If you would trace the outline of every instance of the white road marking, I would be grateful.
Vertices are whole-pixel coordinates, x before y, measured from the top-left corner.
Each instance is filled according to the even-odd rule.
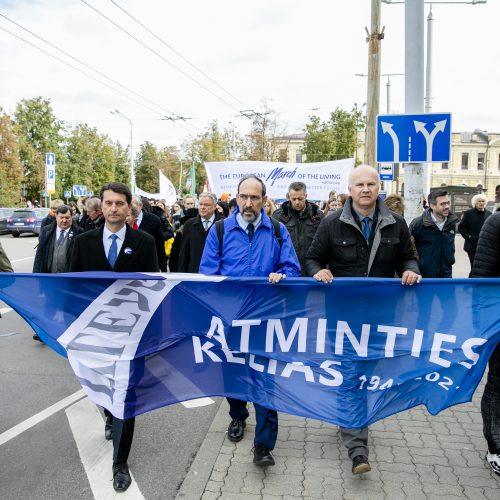
[[[23,261],[34,259],[35,256],[32,256],[30,257],[14,260],[9,261],[12,263],[22,262]]]
[[[82,389],[61,400],[53,405],[38,413],[8,430],[0,434],[0,445],[2,445],[49,417],[86,396],[85,393]]]
[[[12,311],[13,309],[9,307],[5,307],[7,308],[0,308],[0,315],[3,315],[8,313]]]
[[[205,398],[200,398],[187,401],[181,403],[184,407],[189,409],[192,408],[207,406],[213,404],[214,404],[215,401],[208,397],[203,397]]]
[[[112,484],[112,443],[104,439],[104,421],[95,405],[89,399],[85,398],[66,409],[67,417],[90,485],[95,499],[100,500],[114,499],[116,498],[134,500],[144,499],[136,482],[133,478],[132,483],[125,493],[115,493]]]

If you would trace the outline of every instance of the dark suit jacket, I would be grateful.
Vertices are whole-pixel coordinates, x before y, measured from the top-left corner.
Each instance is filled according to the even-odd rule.
[[[104,226],[98,229],[86,232],[75,238],[72,256],[70,266],[70,272],[95,271],[138,272],[158,272],[159,268],[154,239],[146,233],[140,230],[133,230],[127,224],[125,238],[113,270],[107,259],[102,241],[103,237]],[[130,251],[125,252],[125,249],[130,249]]]
[[[185,222],[182,231],[182,236],[179,261],[178,271],[188,273],[198,273],[206,239],[208,233],[205,229],[200,217],[199,215]],[[216,210],[214,223],[222,218]]]
[[[52,261],[55,241],[56,229],[57,225],[55,221],[54,222],[43,227],[40,234],[39,243],[37,247],[34,263],[33,270],[34,273],[49,273],[49,265]],[[75,237],[81,233],[82,229],[77,224],[73,223],[70,228],[70,232],[67,237],[69,239],[66,254],[69,262],[71,265],[71,258]]]
[[[166,271],[166,257],[165,250],[162,225],[161,221],[159,217],[151,213],[143,212],[143,217],[139,228],[154,237],[157,254],[159,264],[162,271]]]

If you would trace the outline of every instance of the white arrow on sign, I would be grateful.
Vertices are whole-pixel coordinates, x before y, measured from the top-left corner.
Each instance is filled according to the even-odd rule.
[[[399,140],[394,130],[393,129],[393,124],[388,122],[382,122],[381,120],[381,124],[383,132],[384,133],[388,133],[390,136],[392,140],[393,144],[394,155],[393,156],[393,162],[395,163],[399,163]]]
[[[438,121],[434,123],[434,129],[430,134],[425,127],[425,123],[418,121],[414,120],[415,129],[417,133],[422,133],[425,139],[427,148],[426,159],[427,163],[432,161],[432,152],[433,142],[438,132],[444,132],[446,126],[447,120]]]

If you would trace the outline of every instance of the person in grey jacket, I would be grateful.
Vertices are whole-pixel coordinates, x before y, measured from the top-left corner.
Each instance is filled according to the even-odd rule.
[[[405,220],[400,216],[390,211],[378,197],[380,184],[378,173],[373,167],[362,165],[353,170],[349,178],[349,197],[342,211],[334,213],[325,218],[319,227],[307,255],[306,262],[307,273],[318,281],[330,284],[335,277],[380,277],[393,278],[396,274],[402,277],[402,285],[412,285],[421,281],[416,258],[412,248],[410,235]],[[348,448],[349,457],[352,461],[352,474],[360,474],[372,470],[368,461],[368,428],[356,429],[340,427],[343,444]]]
[[[0,272],[13,272],[13,269],[11,263],[4,250],[0,242]]]

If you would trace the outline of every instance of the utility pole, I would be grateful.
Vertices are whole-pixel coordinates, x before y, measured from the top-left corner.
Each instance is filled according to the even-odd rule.
[[[384,37],[383,30],[380,33],[380,20],[381,0],[372,0],[371,5],[371,33],[365,28],[367,32],[368,52],[368,74],[367,97],[367,114],[366,131],[365,154],[364,163],[377,169],[375,149],[376,147],[376,117],[379,112],[380,82],[380,49],[381,41]]]
[[[405,3],[405,113],[410,114],[422,114],[424,106],[424,0],[413,0]],[[405,216],[408,223],[422,213],[423,180],[425,173],[425,163],[406,163],[405,168],[404,182]]]

